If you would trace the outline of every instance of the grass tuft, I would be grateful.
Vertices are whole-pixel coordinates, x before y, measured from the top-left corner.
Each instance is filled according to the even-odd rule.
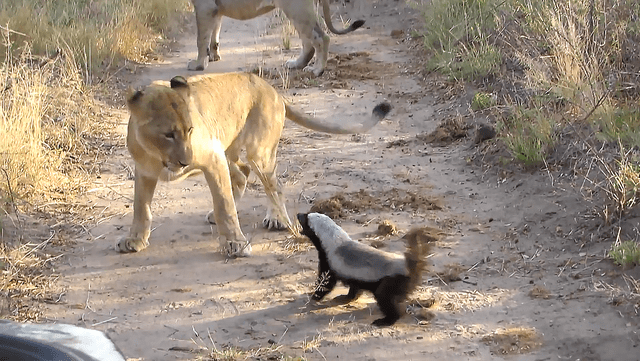
[[[484,92],[477,92],[473,97],[471,101],[471,107],[473,111],[479,111],[491,108],[497,104],[497,98],[492,94]]]
[[[554,129],[555,125],[551,118],[543,110],[537,109],[529,109],[522,107],[515,107],[514,115],[502,121],[498,126],[501,137],[514,157],[526,166],[533,166],[543,164],[547,156],[554,145],[556,137]]]
[[[614,244],[608,254],[611,259],[618,265],[626,268],[635,266],[640,264],[640,246],[637,242],[629,240],[616,244]]]

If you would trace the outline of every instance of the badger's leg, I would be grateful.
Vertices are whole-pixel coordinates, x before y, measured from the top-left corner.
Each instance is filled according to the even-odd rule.
[[[333,290],[337,282],[337,279],[335,275],[329,268],[328,262],[320,257],[318,276],[316,283],[316,287],[312,297],[314,300],[318,301],[325,297],[329,293]]]
[[[389,326],[394,324],[400,317],[400,313],[398,309],[398,301],[404,298],[403,290],[405,284],[404,280],[400,280],[396,277],[383,279],[374,293],[374,296],[380,309],[385,316],[386,317],[375,320],[371,325],[378,326]]]
[[[354,285],[351,285],[348,293],[345,297],[350,301],[357,299],[360,296],[361,292],[360,288]]]
[[[349,291],[347,295],[341,295],[334,297],[334,301],[345,304],[350,302],[356,299],[360,296],[361,292],[360,288],[354,285],[350,285],[350,287]]]

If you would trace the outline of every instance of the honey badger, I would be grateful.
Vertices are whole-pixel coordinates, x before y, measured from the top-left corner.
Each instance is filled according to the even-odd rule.
[[[349,291],[345,298],[347,302],[356,299],[364,289],[372,292],[384,317],[374,321],[373,326],[391,326],[401,317],[398,304],[406,299],[407,295],[415,289],[421,280],[421,273],[425,267],[424,256],[429,250],[429,244],[421,244],[416,237],[407,237],[407,251],[402,255],[383,251],[355,241],[328,216],[317,213],[298,213],[297,218],[302,227],[302,233],[311,240],[318,252],[319,264],[317,287],[312,298],[319,301],[334,288],[338,280],[349,287]]]

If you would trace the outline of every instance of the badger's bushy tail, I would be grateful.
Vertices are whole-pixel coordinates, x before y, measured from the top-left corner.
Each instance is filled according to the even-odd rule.
[[[422,274],[426,267],[425,257],[431,252],[433,245],[437,238],[426,228],[416,228],[411,230],[403,237],[406,242],[406,246],[405,257],[410,276],[409,292],[413,291],[417,286],[421,284]]]

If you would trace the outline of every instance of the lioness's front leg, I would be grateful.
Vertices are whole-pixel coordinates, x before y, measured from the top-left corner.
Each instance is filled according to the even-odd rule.
[[[221,251],[233,256],[249,256],[251,252],[251,246],[247,241],[241,230],[237,214],[228,164],[226,156],[223,150],[216,148],[211,156],[211,162],[203,171],[211,193],[213,202],[213,215],[218,229]]]
[[[115,246],[117,251],[124,253],[138,252],[146,248],[149,244],[148,239],[150,235],[152,218],[150,206],[156,186],[158,181],[158,177],[149,177],[142,174],[136,167],[135,173],[134,192],[134,207],[133,222],[130,231],[129,236],[119,239]]]

